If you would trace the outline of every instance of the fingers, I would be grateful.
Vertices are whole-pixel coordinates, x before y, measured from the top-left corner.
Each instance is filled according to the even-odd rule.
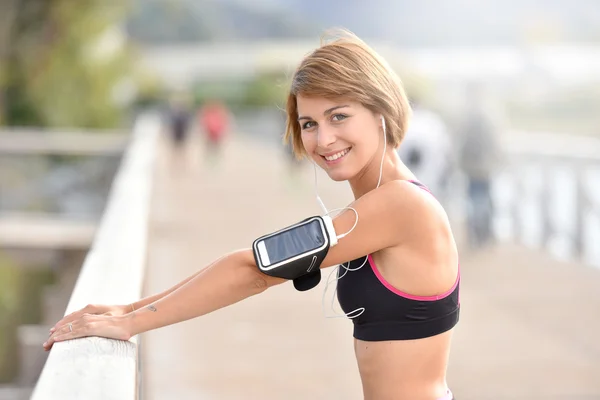
[[[64,317],[55,324],[50,330],[51,335],[59,327],[67,324],[76,320],[80,318],[85,314],[92,314],[96,313],[97,306],[93,305],[87,305],[87,306]]]
[[[91,325],[91,321],[88,321],[90,314],[83,314],[81,318],[58,327],[55,330],[43,345],[44,349],[48,351],[52,348],[53,344],[57,342],[88,336],[87,333],[88,329]]]
[[[81,317],[73,321],[57,327],[44,344],[43,342],[43,347],[47,352],[53,347],[54,343],[79,338],[93,336],[122,340],[127,340],[131,337],[129,317],[115,317],[107,315],[96,315],[84,313]]]
[[[70,331],[71,331],[72,324],[69,324],[56,328],[54,332],[50,335],[48,339],[43,345],[44,350],[49,351],[52,347],[56,340],[58,338]]]
[[[50,333],[54,332],[57,328],[63,326],[76,320],[82,316],[83,314],[88,312],[87,307],[86,308],[79,310],[68,315],[64,317],[60,320],[50,329]]]

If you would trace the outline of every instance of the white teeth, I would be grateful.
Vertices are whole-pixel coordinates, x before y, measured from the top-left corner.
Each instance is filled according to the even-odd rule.
[[[339,152],[335,154],[330,156],[324,157],[327,161],[332,161],[336,160],[341,157],[348,153],[350,149],[346,149],[344,150]]]

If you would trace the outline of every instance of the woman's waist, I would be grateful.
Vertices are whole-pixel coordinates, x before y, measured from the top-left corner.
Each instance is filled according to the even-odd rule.
[[[446,374],[449,356],[452,331],[424,339],[369,342],[355,339],[355,351],[359,369],[365,388],[371,387],[375,390],[378,386],[404,393],[421,393],[425,396],[436,395],[443,392],[446,388]]]
[[[423,381],[405,379],[397,376],[383,381],[366,379],[361,376],[363,386],[364,400],[448,400],[449,389],[444,378],[433,380],[428,379]]]
[[[374,381],[385,381],[390,379],[402,385],[416,383],[420,385],[434,384],[440,381],[445,381],[448,362],[448,357],[449,353],[445,352],[434,356],[412,356],[408,355],[396,356],[395,351],[391,349],[385,352],[383,350],[377,354],[369,349],[364,351],[357,348],[356,355],[358,367],[362,378]]]
[[[377,374],[371,375],[360,370],[365,400],[433,400],[444,399],[449,390],[446,381],[446,376],[445,371],[435,375],[427,374],[423,376],[407,370],[397,371],[392,371],[388,374]]]

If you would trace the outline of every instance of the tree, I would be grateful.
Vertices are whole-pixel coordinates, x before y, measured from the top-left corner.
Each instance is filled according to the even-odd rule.
[[[126,75],[130,65],[123,39],[119,34],[121,19],[125,14],[126,6],[123,2],[110,2],[99,0],[85,0],[74,2],[67,0],[3,0],[0,35],[0,124],[17,125],[106,127],[118,124],[120,117],[119,105],[114,100],[114,87]]]

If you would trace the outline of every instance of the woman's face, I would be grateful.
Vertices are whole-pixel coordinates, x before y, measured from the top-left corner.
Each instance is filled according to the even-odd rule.
[[[342,99],[329,99],[318,97],[307,97],[299,95],[297,99],[298,113],[303,145],[308,155],[335,181],[350,180],[362,172],[381,152],[377,150],[383,143],[383,136],[380,116],[373,113],[359,103]]]

